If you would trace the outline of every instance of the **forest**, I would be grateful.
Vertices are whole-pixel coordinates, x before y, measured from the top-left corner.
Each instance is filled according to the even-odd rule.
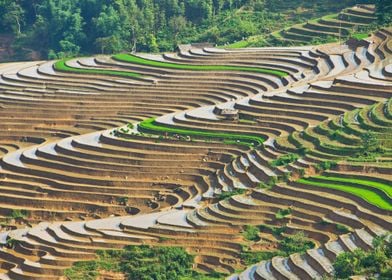
[[[114,53],[127,51],[157,52],[174,50],[179,43],[206,42],[222,45],[256,34],[265,34],[294,23],[338,10],[355,3],[368,3],[373,1],[336,0],[332,1],[320,0],[313,1],[297,0],[292,1],[274,0],[77,0],[0,0],[0,35],[12,36],[12,48],[15,59],[22,59],[33,50],[39,58],[53,59],[93,53]],[[391,22],[391,1],[376,0],[379,10],[379,18],[383,24]]]

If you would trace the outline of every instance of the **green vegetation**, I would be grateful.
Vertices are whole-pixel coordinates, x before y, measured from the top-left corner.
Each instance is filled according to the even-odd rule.
[[[321,162],[315,165],[315,169],[320,172],[323,171],[331,169],[337,166],[337,162],[335,161],[325,161]]]
[[[270,69],[261,68],[253,67],[231,66],[223,65],[192,65],[164,62],[146,59],[141,57],[130,54],[118,54],[112,57],[120,61],[125,62],[142,65],[147,65],[147,66],[164,68],[184,70],[201,71],[242,71],[259,73],[268,74],[274,75],[279,77],[283,77],[288,75],[288,73],[283,71]]]
[[[247,191],[244,189],[235,189],[231,191],[221,192],[218,196],[217,194],[217,199],[219,200],[223,200],[228,199],[233,196],[236,195],[244,194]]]
[[[392,265],[391,261],[392,257],[392,244],[389,236],[382,236],[374,239],[373,244],[374,248],[368,252],[358,249],[352,252],[346,252],[339,255],[333,264],[335,272],[335,277],[339,279],[348,279],[352,276],[357,275],[365,276],[368,279],[392,279]]]
[[[350,37],[357,39],[357,40],[361,40],[369,37],[369,34],[367,33],[356,33],[349,36],[352,36]]]
[[[300,231],[300,232],[295,233],[294,235],[286,236],[280,241],[279,246],[280,250],[287,256],[292,254],[295,253],[304,253],[309,249],[311,249],[315,247],[315,245],[312,241],[308,240],[304,233]]]
[[[383,184],[370,181],[359,180],[338,178],[325,177],[319,176],[314,177],[306,178],[299,179],[297,182],[304,184],[318,187],[329,188],[349,193],[354,195],[382,209],[387,210],[392,210],[392,205],[389,197],[390,190],[387,197],[385,194],[385,190],[389,188],[390,189],[390,186],[384,186]]]
[[[282,219],[291,214],[292,211],[291,208],[286,208],[288,209],[279,209],[277,213],[275,214],[275,218],[279,220],[280,219]]]
[[[108,75],[125,77],[129,77],[134,78],[141,77],[141,75],[137,73],[122,71],[111,70],[91,69],[85,69],[68,66],[66,63],[68,61],[65,59],[57,61],[54,65],[54,69],[58,71],[68,72],[81,74],[98,75]]]
[[[7,238],[6,242],[6,246],[11,249],[15,249],[15,248],[19,242],[20,241],[12,238]]]
[[[337,224],[339,223],[335,224],[336,230],[341,234],[349,233],[350,231],[350,229],[346,226],[342,224]]]
[[[120,205],[127,205],[129,199],[127,198],[129,197],[117,197],[116,200]]]
[[[270,251],[251,251],[244,247],[241,253],[240,257],[242,261],[245,265],[249,265],[265,260],[270,259],[275,256],[281,256],[286,257],[294,253],[305,253],[309,249],[314,248],[315,244],[307,238],[303,232],[298,232],[293,235],[289,236],[284,236],[278,243],[278,250]],[[258,229],[263,229],[263,226],[259,226]]]
[[[352,178],[336,177],[325,175],[327,176],[318,176],[314,178],[335,182],[339,182],[348,183],[354,185],[358,185],[367,186],[372,188],[376,188],[386,193],[388,197],[392,197],[392,189],[390,184],[367,180],[364,179]]]
[[[97,278],[100,270],[124,273],[128,279],[153,280],[174,280],[197,279],[204,280],[222,278],[219,273],[209,276],[202,275],[192,270],[193,256],[187,253],[184,249],[176,247],[151,247],[144,245],[140,246],[128,246],[121,250],[101,250],[97,252],[97,260],[77,262],[70,268],[65,270],[65,276],[71,280],[92,280]]]
[[[271,234],[272,234],[277,237],[281,237],[283,233],[287,230],[287,227],[285,226],[278,227],[274,226],[266,225],[260,225],[259,228],[260,231],[271,232]]]
[[[277,250],[275,251],[242,251],[240,255],[240,257],[243,263],[248,266],[259,262],[265,260],[269,260],[276,256],[279,256],[281,252]]]
[[[260,239],[259,234],[259,230],[256,226],[250,225],[245,225],[242,234],[245,239],[249,241],[259,241]]]
[[[376,8],[376,13],[377,19],[379,24],[386,26],[390,26],[392,23],[392,4],[390,0],[375,0]]]
[[[76,0],[0,0],[0,31],[14,37],[12,48],[14,55],[12,59],[28,59],[38,55],[42,58],[54,59],[96,53],[116,53],[124,51],[142,51],[147,52],[172,51],[179,43],[202,42],[224,45],[257,35],[262,38],[267,34],[306,20],[336,12],[357,2],[353,0],[332,1],[322,0],[307,1],[301,0],[286,1],[278,0],[188,0],[174,0],[168,1],[146,0],[141,1],[133,0]],[[243,47],[245,43],[236,43],[234,47]],[[384,7],[388,5],[385,0]],[[259,43],[263,40],[255,40]]]
[[[16,209],[12,209],[10,214],[9,217],[13,219],[22,219],[26,218],[27,214],[28,216],[28,211],[26,210]]]
[[[167,126],[155,123],[155,118],[151,118],[145,120],[140,123],[138,127],[140,131],[147,133],[154,134],[181,135],[186,136],[190,136],[201,139],[212,139],[216,140],[225,141],[225,143],[234,144],[246,144],[249,146],[255,146],[262,145],[264,139],[258,136],[231,133],[221,132],[214,132],[199,130],[194,130],[182,128],[172,127]],[[233,141],[231,142],[226,142],[227,141]]]
[[[299,159],[299,155],[298,154],[290,153],[291,154],[287,154],[283,155],[276,159],[270,162],[270,165],[275,167],[278,166],[285,166]]]

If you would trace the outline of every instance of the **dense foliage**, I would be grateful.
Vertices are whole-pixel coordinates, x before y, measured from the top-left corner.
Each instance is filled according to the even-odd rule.
[[[53,58],[95,53],[112,53],[132,50],[153,52],[173,50],[178,43],[205,41],[222,44],[239,40],[245,37],[257,34],[265,34],[291,24],[324,14],[330,13],[357,2],[368,2],[349,0],[332,1],[322,0],[309,1],[299,0],[292,1],[272,0],[0,0],[0,33],[13,34],[16,38],[13,48],[15,54],[21,56],[28,50],[33,50],[42,57]]]
[[[307,238],[307,236],[302,232],[298,232],[292,235],[288,236],[281,236],[282,232],[278,231],[276,236],[280,236],[281,240],[278,242],[278,246],[277,250],[271,251],[253,251],[249,250],[245,247],[241,253],[240,257],[242,261],[245,265],[249,265],[254,264],[263,260],[271,259],[275,256],[279,256],[286,257],[292,254],[297,253],[305,253],[309,249],[314,248],[315,244]],[[263,226],[246,226],[243,233],[244,238],[250,241],[259,241],[259,230],[263,229]],[[286,229],[282,228],[280,229],[283,231]]]
[[[375,0],[375,2],[377,10],[376,14],[378,19],[379,23],[383,25],[391,25],[392,23],[392,1],[388,0]]]
[[[374,276],[377,275],[377,279],[392,279],[392,265],[391,261],[392,257],[392,243],[388,241],[388,237],[384,236],[383,237],[374,238],[373,244],[374,248],[370,251],[366,252],[360,249],[358,249],[352,252],[346,252],[338,256],[334,264],[335,276],[339,279],[347,279],[351,276],[356,275],[360,275],[369,276],[365,279],[375,279]]]
[[[99,275],[99,271],[122,272],[128,279],[151,280],[165,280],[188,279],[213,279],[214,277],[200,275],[192,270],[193,260],[193,256],[187,253],[184,249],[176,247],[151,247],[143,245],[141,246],[128,246],[121,250],[102,250],[97,252],[98,257],[97,260],[80,262],[73,264],[75,265],[65,271],[65,276],[72,280],[80,279],[89,280],[96,279]],[[215,276],[220,277],[217,272]]]

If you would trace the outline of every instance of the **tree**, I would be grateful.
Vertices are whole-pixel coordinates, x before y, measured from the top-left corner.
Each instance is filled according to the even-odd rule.
[[[392,23],[392,2],[389,0],[375,0],[376,10],[376,14],[379,24],[384,25],[391,25]]]
[[[19,35],[21,32],[22,25],[24,12],[21,6],[14,1],[7,1],[3,0],[0,4],[0,8],[2,9],[1,16],[1,20],[2,24],[6,29],[11,30],[12,30],[14,34]]]
[[[352,252],[345,252],[337,256],[333,266],[334,266],[335,275],[339,278],[344,278],[344,279],[357,274],[361,272],[361,262],[364,257],[365,257],[365,253],[361,250],[356,250]]]
[[[358,249],[352,252],[346,252],[338,255],[333,265],[336,277],[339,279],[343,278],[345,279],[355,275],[373,276],[378,274],[378,279],[391,279],[392,273],[391,260],[392,254],[392,246],[390,240],[390,235],[383,235],[385,236],[376,237],[373,241],[373,249],[367,253],[361,249]]]
[[[303,232],[297,232],[297,233],[291,236],[284,237],[279,246],[282,251],[289,255],[293,253],[300,252],[305,252],[305,251],[314,247],[314,245],[312,241],[308,240]]]
[[[169,21],[169,26],[172,31],[173,35],[173,41],[176,42],[177,42],[177,38],[179,33],[184,29],[186,28],[187,24],[185,17],[181,16],[174,16],[176,17],[172,17]]]

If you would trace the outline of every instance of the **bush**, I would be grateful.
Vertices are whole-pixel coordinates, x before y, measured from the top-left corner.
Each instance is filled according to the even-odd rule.
[[[278,219],[282,219],[288,215],[290,215],[292,211],[291,208],[286,208],[288,209],[279,209],[277,213],[275,214],[275,218]]]
[[[266,231],[266,232],[270,231],[274,236],[278,237],[282,235],[287,229],[287,227],[285,226],[277,227],[266,225],[259,225],[259,227],[258,227],[260,231]]]
[[[235,195],[243,194],[247,191],[244,189],[234,189],[234,190],[226,192],[223,192],[218,195],[217,194],[217,199],[220,200],[224,200],[229,198]]]
[[[9,217],[15,219],[22,219],[26,218],[27,214],[28,216],[28,211],[26,210],[16,209],[12,209],[10,214]]]
[[[345,233],[349,233],[350,231],[350,230],[347,226],[340,224],[336,224],[335,226],[337,231],[340,233],[345,234]]]
[[[335,274],[338,278],[347,278],[355,274],[360,271],[360,267],[361,267],[360,261],[364,258],[365,254],[362,250],[356,250],[352,252],[345,252],[337,256],[336,260],[333,266],[334,266]]]
[[[303,232],[298,232],[295,234],[290,236],[284,237],[281,241],[279,245],[280,248],[285,254],[289,255],[295,253],[302,253],[306,252],[306,250],[313,248],[314,248],[315,244],[312,241],[308,240]]]
[[[348,278],[354,275],[360,275],[369,276],[371,279],[374,275],[378,275],[378,279],[391,279],[392,271],[391,261],[392,253],[392,246],[388,236],[386,235],[374,239],[373,244],[373,249],[368,252],[358,249],[352,252],[346,252],[338,255],[333,265],[335,272],[335,277],[340,278]]]
[[[126,62],[134,64],[145,65],[152,67],[156,67],[163,68],[184,70],[203,71],[239,71],[259,73],[268,74],[274,75],[280,77],[284,77],[288,75],[288,73],[284,71],[265,68],[257,67],[238,66],[226,65],[201,65],[181,64],[177,63],[165,62],[154,60],[147,59],[137,56],[130,54],[118,54],[112,57],[115,59],[122,62]]]
[[[240,257],[243,263],[248,266],[261,261],[264,260],[268,260],[274,257],[282,254],[282,252],[278,251],[242,251],[240,255]]]
[[[333,161],[326,161],[319,163],[315,165],[315,169],[319,172],[323,171],[328,170],[337,166],[337,162]]]
[[[259,229],[255,226],[251,225],[248,225],[244,226],[243,232],[242,234],[245,239],[251,241],[258,241],[260,240],[259,233]]]
[[[295,161],[299,158],[299,155],[297,154],[291,153],[289,154],[288,154],[281,156],[278,158],[270,162],[271,166],[275,166],[273,167],[280,166],[286,166],[286,165]]]
[[[275,185],[278,181],[278,178],[275,176],[271,177],[270,177],[267,183],[267,185],[271,187]]]

